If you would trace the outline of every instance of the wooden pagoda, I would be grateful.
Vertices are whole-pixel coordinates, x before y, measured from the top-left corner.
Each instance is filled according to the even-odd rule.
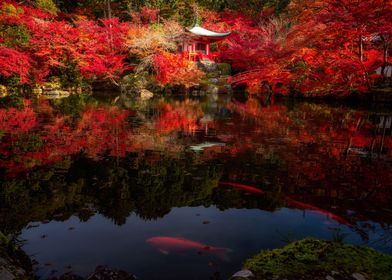
[[[215,60],[215,55],[211,51],[209,44],[224,40],[228,36],[232,33],[230,32],[226,32],[222,33],[216,32],[203,28],[196,24],[193,28],[187,28],[181,44],[179,47],[179,52],[189,54],[190,60],[195,60],[199,59],[201,60],[206,59]]]

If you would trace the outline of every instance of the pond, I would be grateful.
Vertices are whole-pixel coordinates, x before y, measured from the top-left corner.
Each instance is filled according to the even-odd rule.
[[[392,253],[392,109],[387,106],[360,106],[284,101],[273,104],[264,104],[258,99],[227,95],[192,98],[161,97],[142,101],[123,94],[71,96],[60,100],[10,98],[0,100],[0,169],[1,186],[0,217],[1,231],[18,235],[25,251],[33,261],[36,275],[45,280],[70,271],[82,276],[89,276],[99,264],[133,273],[141,279],[226,279],[240,269],[245,259],[264,249],[275,248],[308,236],[370,246],[387,253]]]

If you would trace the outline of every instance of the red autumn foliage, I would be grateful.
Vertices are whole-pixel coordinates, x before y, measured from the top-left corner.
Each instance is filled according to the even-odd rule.
[[[199,83],[204,74],[202,71],[198,69],[194,62],[189,60],[186,55],[178,54],[174,54],[162,51],[160,51],[154,56],[153,61],[154,66],[157,73],[156,78],[163,84],[183,85],[188,88]]]
[[[9,77],[15,76],[20,78],[20,83],[23,84],[30,82],[29,76],[29,72],[31,65],[31,61],[30,57],[26,54],[17,50],[4,47],[0,47],[0,76]]]
[[[77,60],[79,64],[80,70],[82,75],[87,78],[96,77],[105,79],[110,78],[116,78],[128,68],[126,65],[124,60],[126,57],[127,50],[125,46],[125,41],[128,30],[128,25],[125,23],[121,23],[118,19],[114,18],[115,19],[106,19],[102,20],[100,25],[92,21],[81,21],[77,24],[80,34],[78,47],[79,47]]]
[[[241,73],[231,79],[232,85],[247,84],[249,92],[260,92],[268,88],[275,93],[286,94],[299,92],[305,95],[321,96],[328,95],[347,95],[354,91],[367,92],[379,78],[375,73],[375,69],[389,62],[383,58],[383,53],[377,42],[377,35],[384,41],[384,58],[388,52],[388,44],[390,40],[392,9],[388,1],[376,0],[361,2],[349,0],[339,1],[335,0],[323,1],[294,1],[289,6],[288,15],[284,15],[279,19],[264,15],[259,22],[249,20],[236,12],[214,13],[206,13],[204,25],[212,30],[223,31],[232,30],[233,34],[224,43],[220,49],[222,58],[231,62],[234,68]]]
[[[241,72],[230,80],[233,85],[246,84],[251,93],[268,91],[281,94],[300,93],[310,96],[321,96],[330,95],[343,96],[356,92],[368,92],[383,76],[382,70],[392,61],[389,55],[392,30],[392,9],[390,1],[382,0],[357,1],[351,0],[304,1],[292,0],[285,13],[274,19],[272,7],[250,13],[261,15],[255,19],[236,11],[212,12],[204,10],[198,13],[203,16],[203,26],[214,31],[233,31],[225,41],[217,43],[219,59],[229,61],[236,72]],[[50,76],[66,76],[70,73],[75,73],[87,79],[118,79],[129,67],[128,60],[133,54],[127,41],[130,34],[137,34],[144,26],[147,33],[149,24],[158,22],[159,10],[147,6],[132,14],[133,24],[122,22],[117,19],[88,20],[84,16],[67,17],[62,14],[58,17],[45,12],[30,5],[10,0],[3,0],[0,5],[0,25],[6,30],[14,28],[11,36],[22,37],[23,42],[10,42],[5,33],[0,36],[1,76],[5,78],[13,76],[19,77],[21,83],[43,82]],[[165,48],[161,51],[156,50],[155,45],[163,38],[158,38],[136,42],[142,44],[136,51],[142,53],[152,49],[155,53],[153,64],[157,73],[157,79],[163,84],[182,84],[189,88],[198,83],[202,74],[186,57],[168,52],[175,49],[175,34],[170,34],[164,38]]]
[[[6,26],[26,28],[29,36],[28,41],[24,46],[17,46],[17,51],[1,47],[1,53],[3,66],[0,74],[5,77],[13,75],[19,76],[22,83],[44,81],[50,75],[61,75],[73,68],[86,78],[112,79],[117,78],[128,68],[124,60],[127,54],[125,42],[128,31],[128,24],[120,22],[117,18],[105,19],[98,22],[82,19],[73,24],[63,21],[54,20],[53,16],[34,8],[20,5],[8,1],[3,3],[2,8],[8,11],[0,14],[0,23]],[[28,79],[29,75],[34,79]],[[6,57],[11,58],[6,61]]]
[[[130,14],[131,17],[133,22],[137,24],[149,24],[157,21],[159,16],[159,10],[148,7],[143,7],[139,12],[135,11],[131,13]]]

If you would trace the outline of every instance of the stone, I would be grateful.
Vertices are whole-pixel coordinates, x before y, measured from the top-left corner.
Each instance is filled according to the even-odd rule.
[[[0,279],[3,280],[23,279],[27,279],[28,275],[25,270],[17,265],[14,264],[11,259],[5,258],[7,259],[1,258],[0,259]]]
[[[217,70],[217,64],[214,62],[210,60],[201,60],[198,64],[199,68],[204,71],[207,72],[212,72]]]
[[[3,86],[5,85],[0,85],[0,97],[4,97],[7,96],[7,87]]]
[[[353,273],[351,276],[354,278],[352,279],[359,280],[366,280],[366,279],[362,274],[358,273]]]
[[[14,275],[8,270],[4,267],[0,267],[0,279],[3,280],[12,280],[16,279],[15,275]]]
[[[241,279],[254,279],[255,277],[253,273],[249,270],[242,270],[237,272],[229,279],[233,280],[237,280],[236,279],[240,280]]]
[[[335,280],[335,278],[331,277],[333,276],[328,275],[324,278],[327,280]]]
[[[32,89],[32,93],[38,95],[42,94],[43,91],[42,88],[38,87],[36,87]]]
[[[59,90],[47,90],[49,91],[44,90],[43,95],[54,98],[58,98],[65,97],[69,96],[71,94],[67,91]]]
[[[231,86],[226,84],[227,85],[220,86],[219,89],[219,93],[222,93],[229,94],[233,93],[233,88],[232,90]]]
[[[48,280],[84,280],[84,278],[78,275],[74,274],[70,272],[66,273],[62,275],[58,278],[53,278]]]
[[[227,63],[219,63],[217,66],[222,75],[230,75],[231,73],[231,65]]]
[[[86,278],[82,277],[71,272],[66,273],[62,275],[59,277],[54,277],[48,279],[50,280],[136,280],[137,278],[133,275],[123,271],[114,270],[106,266],[98,266],[92,274]]]
[[[200,120],[200,123],[205,124],[207,124],[213,121],[214,119],[214,117],[209,114],[205,114]]]
[[[209,81],[209,83],[214,84],[218,84],[219,83],[219,79],[215,78],[210,78]]]
[[[147,100],[153,97],[155,95],[152,92],[146,89],[142,89],[139,91],[140,97],[143,100]]]
[[[218,94],[219,92],[219,87],[215,85],[212,85],[212,84],[208,86],[207,91],[208,94]]]
[[[113,270],[106,266],[98,266],[95,271],[92,275],[86,278],[86,280],[136,280],[135,276],[123,271],[121,271]]]

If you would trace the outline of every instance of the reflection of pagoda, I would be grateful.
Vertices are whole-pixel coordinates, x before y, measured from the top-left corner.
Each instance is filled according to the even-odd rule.
[[[188,53],[190,58],[193,60],[201,59],[200,60],[206,59],[215,60],[216,55],[210,49],[210,44],[221,41],[231,34],[231,32],[220,33],[208,30],[196,24],[193,28],[187,28],[186,31],[187,31],[183,37],[182,43],[179,47],[179,51],[183,53]]]

